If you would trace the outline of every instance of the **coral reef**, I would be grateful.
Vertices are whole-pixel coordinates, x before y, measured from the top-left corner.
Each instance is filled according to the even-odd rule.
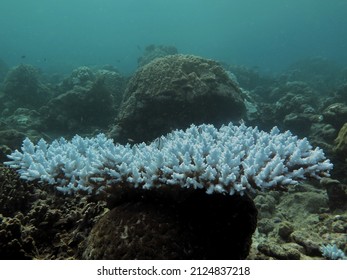
[[[27,135],[29,135],[28,131],[31,130],[39,130],[43,127],[42,124],[42,116],[35,110],[33,110],[25,108],[18,108],[9,116],[5,119],[6,126],[16,130],[26,132]]]
[[[28,137],[34,141],[36,141],[41,138],[44,137],[44,133],[40,133],[42,126],[41,116],[37,111],[25,108],[18,108],[11,114],[7,116],[3,116],[0,120],[0,142],[2,146],[13,150],[19,147],[24,139]],[[5,160],[0,160],[1,163]]]
[[[63,196],[43,184],[30,183],[20,180],[13,170],[0,165],[0,179],[3,183],[0,188],[0,259],[134,259],[180,259],[225,258],[242,259],[247,256],[251,243],[251,238],[256,226],[257,211],[252,200],[247,196],[238,196],[208,195],[201,191],[188,192],[188,190],[182,190],[185,194],[179,197],[162,188],[155,190],[142,190],[129,188],[123,198],[117,197],[118,201],[111,212],[102,200],[97,201],[87,195]],[[110,242],[115,245],[109,247]]]
[[[329,94],[331,90],[341,83],[346,79],[343,74],[342,67],[334,62],[326,58],[322,57],[312,57],[310,58],[302,59],[290,65],[287,71],[287,79],[291,81],[300,81],[308,83],[311,87],[315,89],[320,91],[324,95]]]
[[[77,257],[88,259],[197,259],[243,259],[247,257],[251,244],[251,237],[256,227],[257,213],[252,200],[245,194],[246,190],[265,189],[292,184],[298,184],[297,180],[327,176],[332,166],[319,148],[313,150],[306,139],[298,139],[289,132],[281,133],[275,128],[269,133],[262,132],[255,128],[248,128],[244,125],[236,126],[230,124],[217,129],[211,125],[192,126],[185,131],[178,130],[159,138],[148,145],[142,144],[131,146],[114,145],[112,141],[101,134],[95,138],[83,138],[76,136],[71,142],[61,139],[49,145],[41,139],[36,146],[27,138],[23,143],[22,152],[16,151],[9,156],[13,161],[5,163],[17,169],[22,179],[57,185],[57,190],[68,193],[84,190],[102,197],[105,190],[108,195],[106,200],[113,209],[96,223],[85,242],[78,242]],[[295,254],[287,258],[298,258]],[[310,205],[317,205],[316,200]],[[148,227],[144,235],[142,231]],[[72,257],[73,250],[68,253]]]
[[[250,94],[256,102],[258,112],[257,116],[252,122],[252,124],[258,125],[264,129],[268,129],[272,126],[276,125],[283,129],[287,129],[298,135],[303,137],[308,135],[307,132],[316,124],[321,124],[323,120],[323,117],[320,112],[322,111],[320,99],[316,98],[319,94],[316,90],[312,89],[307,83],[296,81],[288,82],[284,81],[280,83],[279,81],[273,81],[273,87],[261,88],[257,88],[250,92]],[[268,92],[264,92],[266,89]]]
[[[5,130],[0,130],[0,143],[3,145],[5,145],[12,149],[14,149],[20,146],[23,141],[27,136],[24,134],[14,129],[3,129]]]
[[[59,88],[59,93],[44,106],[41,107],[39,111],[42,117],[42,127],[47,132],[51,134],[63,134],[68,135],[78,133],[89,133],[95,130],[105,129],[113,121],[117,114],[118,108],[120,105],[125,85],[125,78],[115,71],[101,70],[94,72],[89,68],[84,66],[74,70],[70,76],[63,81]]]
[[[154,45],[148,47],[139,61],[139,70],[127,79],[112,66],[82,66],[69,73],[42,73],[31,65],[19,65],[8,72],[8,67],[0,61],[0,162],[8,160],[7,155],[12,154],[22,177],[12,169],[0,165],[0,259],[97,259],[101,258],[186,259],[224,258],[273,259],[324,259],[322,252],[329,257],[347,253],[346,239],[347,209],[346,127],[347,118],[346,71],[323,58],[313,58],[300,61],[278,75],[264,76],[259,69],[227,64],[188,55],[178,55],[175,48]],[[234,131],[230,134],[200,123],[212,123],[217,127],[231,120],[240,121],[242,127],[226,126]],[[129,145],[114,144],[102,135],[91,138],[76,137],[70,141],[55,138],[64,137],[68,139],[77,133],[84,137],[107,132],[110,138]],[[300,166],[288,167],[297,149],[306,154],[302,149],[306,144],[309,157],[297,157]],[[275,130],[267,133],[249,127],[256,126],[267,132],[277,125],[282,132],[288,129],[294,134],[308,138],[309,142]],[[319,184],[310,177],[326,175],[330,171],[331,178],[322,178]],[[177,131],[161,137],[173,129],[186,129],[191,122],[197,125],[185,131]],[[301,168],[310,171],[296,178],[293,173]],[[265,137],[269,137],[273,153],[268,153]],[[335,166],[332,171],[330,162],[326,161],[321,149]],[[263,151],[263,158],[251,152],[256,150]],[[12,152],[23,145],[21,152]],[[310,144],[321,148],[314,151]],[[322,175],[318,168],[326,168]],[[74,196],[64,195],[72,191]]]
[[[97,80],[102,80],[103,84],[104,87],[111,93],[113,102],[112,106],[114,107],[114,111],[112,115],[116,115],[118,111],[123,98],[123,96],[125,89],[127,81],[127,79],[122,75],[118,72],[114,70],[101,69],[97,71],[95,75]]]
[[[301,135],[311,128],[311,126],[315,119],[319,119],[316,113],[317,106],[318,108],[317,100],[315,97],[317,94],[309,87],[305,83],[299,82],[289,82],[282,86],[277,88],[273,90],[271,94],[280,98],[275,102],[275,108],[274,113],[277,121],[282,121],[286,129],[294,129],[294,132]],[[300,125],[295,125],[300,122]]]
[[[312,124],[310,132],[310,138],[316,142],[314,143],[320,143],[322,148],[326,149],[327,150],[331,150],[333,142],[337,135],[337,131],[331,124],[327,124],[322,122],[318,122]],[[330,148],[325,148],[328,147]]]
[[[172,55],[157,59],[139,69],[129,81],[115,126],[109,135],[120,142],[126,142],[129,138],[136,142],[149,141],[174,129],[187,127],[191,123],[199,124],[204,123],[210,123],[218,125],[234,120],[238,120],[245,115],[245,107],[243,103],[242,92],[218,63],[214,61],[190,55]]]
[[[65,259],[78,258],[78,252],[82,242],[87,236],[93,225],[107,210],[103,201],[95,202],[89,199],[85,196],[81,197],[65,197],[57,195],[44,185],[40,185],[33,183],[29,183],[19,179],[17,174],[10,169],[0,164],[0,259]]]
[[[8,73],[4,81],[3,90],[5,94],[6,101],[10,101],[12,104],[7,106],[17,108],[18,106],[33,109],[38,108],[47,102],[51,96],[51,90],[44,84],[40,81],[39,72],[36,68],[30,65],[22,64],[18,66],[11,69]]]
[[[280,192],[276,191],[272,192],[259,194],[254,200],[256,206],[258,210],[258,226],[257,230],[253,236],[252,248],[247,259],[322,259],[321,246],[328,243],[334,243],[343,251],[347,252],[346,242],[345,238],[347,215],[339,209],[332,213],[329,207],[329,203],[326,190],[319,186],[315,186],[305,183],[295,186],[291,191],[285,192]]]
[[[334,128],[339,129],[343,126],[347,119],[347,105],[343,103],[333,103],[325,108],[322,114],[324,118],[324,121],[332,125]]]
[[[68,78],[64,79],[61,85],[61,91],[64,92],[71,90],[76,86],[80,87],[84,87],[89,86],[95,81],[95,75],[91,69],[89,67],[85,66],[81,66],[73,70],[71,74]]]
[[[29,137],[34,141],[37,137],[49,140],[56,135],[63,135],[67,136],[78,133],[90,133],[104,129],[113,121],[117,114],[123,95],[127,79],[114,69],[107,66],[108,70],[102,68],[94,71],[87,67],[80,67],[74,70],[71,75],[60,83],[52,84],[44,84],[38,70],[30,65],[21,65],[12,69],[5,80],[4,87],[5,93],[0,98],[0,134],[5,135],[10,131]],[[3,137],[1,144],[14,149],[20,146],[14,146],[10,138]],[[50,80],[48,76],[44,81]]]
[[[49,101],[47,105],[40,108],[40,114],[43,116],[42,121],[46,131],[57,133],[72,133],[90,131],[93,127],[104,128],[112,121],[115,116],[115,111],[113,105],[113,98],[111,94],[104,85],[102,79],[99,79],[85,87],[76,86],[71,90],[57,96]]]

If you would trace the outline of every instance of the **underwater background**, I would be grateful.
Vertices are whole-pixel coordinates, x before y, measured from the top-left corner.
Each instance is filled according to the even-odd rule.
[[[95,65],[112,64],[124,73],[131,73],[137,68],[136,60],[147,45],[153,44],[174,45],[183,53],[193,54],[229,63],[245,65],[249,67],[257,67],[263,71],[278,72],[297,60],[314,56],[320,56],[345,65],[347,58],[346,52],[347,44],[346,28],[347,22],[345,14],[347,7],[346,1],[340,0],[325,1],[321,0],[284,0],[280,1],[270,0],[259,1],[255,0],[179,0],[175,1],[165,0],[130,0],[126,1],[116,0],[75,0],[47,1],[43,0],[29,1],[22,0],[10,1],[4,0],[1,5],[0,16],[0,33],[1,39],[0,51],[7,64],[11,66],[24,62],[37,66],[46,71],[70,71],[79,65]]]
[[[0,11],[0,259],[332,259],[345,259],[347,251],[347,18],[347,2],[343,0],[262,0],[45,0],[1,1]],[[197,174],[188,170],[154,188],[144,189],[142,180],[149,161],[161,164],[150,151],[172,151],[171,145],[181,147],[175,136],[185,135],[188,148],[198,144],[194,136],[212,147],[222,138],[217,129],[231,122],[229,134],[238,132],[239,138],[232,140],[236,150],[243,145],[240,154],[262,147],[251,144],[249,127],[259,127],[251,132],[255,140],[279,134],[278,141],[287,141],[289,150],[299,147],[294,156],[289,155],[283,142],[273,148],[275,153],[286,155],[278,168],[274,154],[255,157],[255,166],[242,170],[246,165],[236,164],[239,193],[229,196],[224,194],[232,185],[218,186],[220,170],[205,176],[217,180],[204,186],[185,183]],[[105,137],[120,145],[124,164],[112,165],[119,154],[103,157]],[[88,164],[100,156],[104,161],[97,167],[106,170],[102,178],[93,176]],[[308,178],[292,177],[301,181],[297,184],[287,178],[301,167]],[[95,185],[103,191],[85,192],[76,179],[79,175],[90,191]],[[300,152],[305,158],[304,148],[312,152],[308,165],[300,163]],[[271,191],[263,191],[273,178],[288,184],[271,186]],[[125,167],[140,159],[145,162],[128,172]],[[185,133],[167,134],[176,129],[185,130],[193,124],[197,126]],[[89,144],[95,148],[87,156],[74,150],[83,151]],[[261,173],[265,175],[256,182],[251,177]],[[298,166],[289,166],[292,157],[299,162]],[[212,159],[224,160],[215,150]],[[182,160],[193,166],[193,160],[186,156]],[[200,136],[207,131],[211,142]],[[51,154],[44,152],[54,142]],[[241,174],[250,174],[247,180],[241,180]],[[204,154],[202,162],[207,163],[209,155]],[[122,176],[115,184],[113,176]],[[244,192],[242,188],[247,182],[249,188]],[[114,147],[109,143],[107,148],[113,151]],[[213,124],[213,128],[201,124]]]

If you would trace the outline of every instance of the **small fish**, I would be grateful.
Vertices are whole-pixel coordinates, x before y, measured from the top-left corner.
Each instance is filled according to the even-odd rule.
[[[26,55],[23,55],[22,54],[21,59],[25,59],[26,57]]]
[[[133,139],[129,138],[127,139],[129,143],[134,143],[135,141]]]

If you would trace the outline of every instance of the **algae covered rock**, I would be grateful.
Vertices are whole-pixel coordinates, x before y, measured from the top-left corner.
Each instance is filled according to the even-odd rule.
[[[345,121],[347,118],[347,105],[343,103],[333,103],[324,109],[323,114],[322,112],[325,121],[333,126],[338,129],[339,128],[344,125]]]
[[[127,79],[115,69],[110,67],[94,70],[85,66],[74,69],[70,76],[64,79],[57,89],[57,94],[48,101],[46,105],[41,107],[39,111],[42,117],[43,129],[48,133],[52,132],[61,134],[68,133],[89,133],[96,129],[102,129],[110,125],[117,115],[118,109],[122,99]]]
[[[290,80],[299,81],[303,81],[310,85],[313,88],[317,90],[322,94],[328,94],[331,90],[333,88],[340,84],[343,79],[343,71],[342,67],[333,61],[326,58],[318,56],[319,57],[311,57],[299,60],[288,67],[287,75]]]
[[[24,64],[22,64],[13,68],[8,72],[3,84],[3,90],[6,98],[12,102],[15,107],[19,106],[29,108],[38,108],[47,102],[51,96],[51,90],[47,86],[43,84],[40,80],[39,70],[33,66]]]
[[[95,73],[96,79],[97,80],[102,81],[103,86],[109,91],[112,96],[113,100],[113,105],[116,111],[117,110],[118,110],[122,100],[126,84],[127,78],[126,78],[121,74],[117,71],[113,70],[101,69]],[[114,117],[116,114],[116,112],[114,112]]]
[[[110,67],[94,70],[86,66],[82,66],[73,70],[69,77],[64,79],[57,89],[56,95],[48,101],[46,105],[41,107],[39,111],[42,117],[43,129],[48,133],[89,133],[96,129],[103,129],[110,125],[116,116],[121,102],[125,87],[126,82],[126,78],[115,69]]]
[[[285,118],[289,114],[297,114],[301,113],[308,114],[313,114],[318,106],[317,97],[317,92],[315,91],[305,83],[295,81],[297,82],[288,82],[272,90],[271,96],[278,99],[275,104],[275,114],[277,119],[281,120]]]
[[[51,99],[46,106],[43,106],[40,110],[40,112],[43,117],[43,123],[45,126],[46,131],[57,132],[61,133],[68,132],[78,132],[91,131],[92,128],[103,128],[107,126],[115,116],[113,102],[113,97],[111,93],[104,84],[104,80],[101,78],[84,86],[76,86],[72,89]]]
[[[245,108],[240,88],[230,79],[225,71],[217,62],[192,55],[172,55],[156,59],[138,70],[128,83],[117,119],[117,131],[113,137],[120,141],[130,138],[137,142],[151,140],[173,129],[188,127],[190,123],[211,123],[217,125],[231,121],[239,120],[245,115]]]
[[[40,130],[42,124],[41,121],[41,117],[39,113],[35,110],[33,110],[25,108],[19,108],[14,111],[12,115],[11,115],[6,118],[6,122],[7,126],[18,130],[27,134],[31,134],[27,132],[30,130]]]
[[[0,141],[1,145],[5,145],[13,149],[20,147],[23,140],[25,139],[26,135],[14,129],[10,128],[9,129],[1,130],[0,131]]]
[[[18,259],[22,260],[27,259],[69,259],[76,258],[79,245],[86,237],[91,228],[94,224],[107,210],[103,201],[92,202],[85,197],[79,197],[57,196],[51,189],[33,182],[26,182],[20,179],[17,173],[10,169],[0,164],[0,180],[1,184],[0,191],[0,259],[13,260]]]
[[[66,91],[71,90],[76,86],[84,87],[92,84],[95,80],[95,75],[91,69],[89,67],[85,66],[81,66],[73,70],[70,76],[64,79],[61,85],[61,89],[62,91]]]
[[[335,140],[334,152],[340,156],[342,157],[346,157],[347,155],[347,123],[345,123],[340,130],[336,139]]]

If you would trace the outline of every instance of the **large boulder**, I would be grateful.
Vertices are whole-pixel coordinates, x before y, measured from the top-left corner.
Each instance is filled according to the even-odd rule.
[[[116,125],[109,134],[122,143],[128,139],[138,142],[151,140],[174,129],[187,127],[191,124],[211,123],[215,125],[239,120],[244,117],[246,111],[241,90],[229,77],[225,70],[215,61],[191,55],[171,55],[156,59],[138,70],[128,83],[119,112]]]

